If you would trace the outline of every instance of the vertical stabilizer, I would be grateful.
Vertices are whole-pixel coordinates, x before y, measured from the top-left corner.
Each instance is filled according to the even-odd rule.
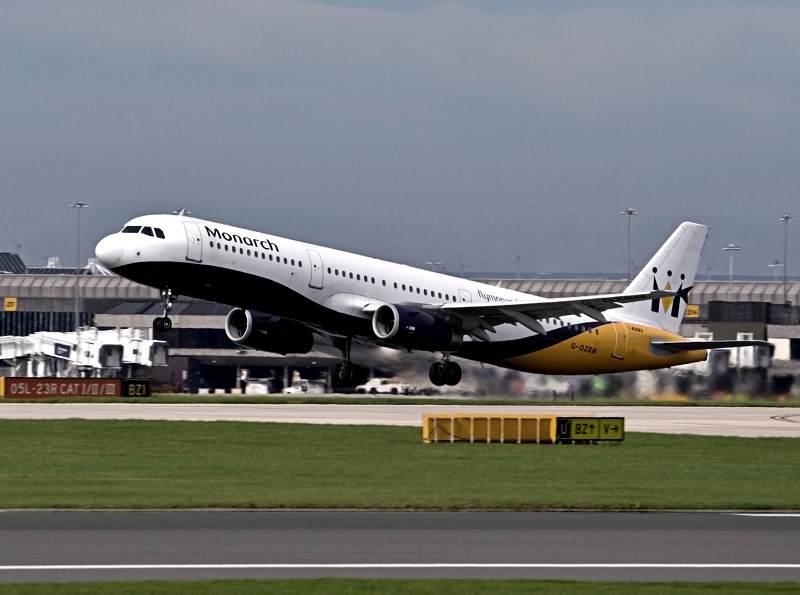
[[[673,297],[628,304],[615,312],[620,319],[629,320],[675,333],[678,331],[689,300],[689,294],[694,284],[702,250],[708,230],[708,226],[684,221],[676,230],[635,278],[631,282],[626,289],[626,293],[639,292],[654,290],[670,290],[678,293]]]

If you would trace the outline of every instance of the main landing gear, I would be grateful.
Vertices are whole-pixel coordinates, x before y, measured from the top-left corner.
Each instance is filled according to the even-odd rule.
[[[449,361],[449,354],[443,354],[441,362],[434,363],[430,368],[429,375],[431,382],[436,386],[441,386],[445,385],[454,386],[458,384],[462,377],[462,370],[459,364]]]
[[[153,321],[153,331],[166,332],[172,329],[172,322],[169,317],[169,313],[173,306],[174,301],[178,298],[178,294],[173,294],[171,288],[161,289],[161,298],[164,311],[164,317],[156,317]]]
[[[346,338],[334,338],[333,342],[336,347],[340,349],[344,360],[342,364],[338,365],[334,368],[334,377],[342,387],[354,388],[362,382],[362,368],[358,365],[351,362],[350,357],[352,338],[348,337]]]

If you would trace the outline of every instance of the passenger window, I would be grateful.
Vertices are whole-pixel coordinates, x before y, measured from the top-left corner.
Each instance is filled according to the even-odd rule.
[[[291,261],[291,265],[293,266],[295,265],[295,261],[293,258]]]
[[[163,231],[159,228],[154,228],[155,233],[156,237],[161,239],[165,239],[165,235]]]
[[[141,226],[127,226],[123,228],[122,233],[139,233]]]

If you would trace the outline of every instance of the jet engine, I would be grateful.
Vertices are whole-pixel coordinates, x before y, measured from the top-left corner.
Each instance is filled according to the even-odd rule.
[[[448,323],[426,312],[399,305],[383,304],[373,314],[372,323],[373,331],[376,336],[388,343],[408,349],[431,351],[445,351],[454,350],[460,347],[462,340],[462,335]]]
[[[237,345],[263,351],[284,354],[306,354],[313,348],[314,342],[313,334],[310,329],[303,324],[271,315],[259,312],[235,308],[228,313],[225,323],[225,331],[229,339]]]

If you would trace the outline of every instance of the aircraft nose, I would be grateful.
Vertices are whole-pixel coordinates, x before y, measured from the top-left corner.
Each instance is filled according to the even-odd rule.
[[[121,263],[123,252],[123,246],[117,234],[104,238],[98,243],[95,250],[98,261],[107,268],[112,269],[116,267]]]

